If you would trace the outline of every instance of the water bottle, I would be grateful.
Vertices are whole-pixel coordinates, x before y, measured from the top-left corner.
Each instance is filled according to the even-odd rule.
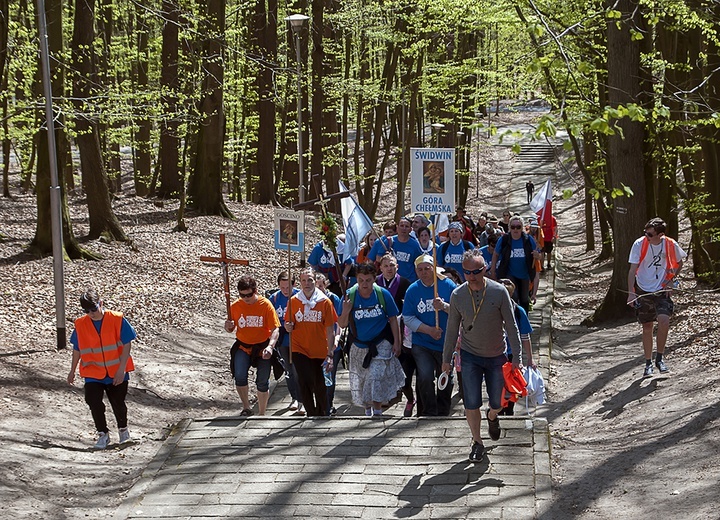
[[[334,385],[334,383],[332,379],[332,376],[327,359],[322,364],[324,379],[326,387],[330,387]]]

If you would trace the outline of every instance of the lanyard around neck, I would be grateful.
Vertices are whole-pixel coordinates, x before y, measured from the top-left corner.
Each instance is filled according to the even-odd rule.
[[[467,328],[468,331],[472,330],[476,319],[482,306],[484,302],[487,286],[487,282],[485,282],[482,293],[481,299],[478,306],[476,306],[473,292],[468,283],[468,289],[470,293],[471,297],[471,301],[473,308],[474,313],[473,318],[470,324]]]

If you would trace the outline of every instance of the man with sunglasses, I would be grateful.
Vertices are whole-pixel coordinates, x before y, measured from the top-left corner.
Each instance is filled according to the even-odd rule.
[[[481,433],[482,382],[485,381],[489,404],[486,414],[490,439],[498,440],[501,432],[498,415],[501,410],[501,397],[504,386],[502,366],[508,361],[505,355],[505,333],[512,350],[519,354],[513,357],[512,363],[518,369],[520,365],[521,342],[509,294],[503,285],[485,278],[486,265],[481,250],[475,249],[466,252],[463,256],[462,266],[466,282],[455,289],[450,298],[447,327],[443,350],[443,372],[451,371],[451,362],[458,335],[462,326],[460,353],[462,370],[463,402],[467,421],[472,434],[472,443],[469,460],[475,462],[482,460],[485,454]]]
[[[105,416],[105,406],[102,399],[106,393],[114,414],[119,431],[119,443],[124,443],[130,441],[130,435],[127,425],[127,408],[125,401],[128,388],[129,374],[135,368],[130,354],[131,343],[136,337],[136,332],[120,312],[105,310],[96,290],[89,287],[81,296],[80,303],[85,315],[75,321],[75,328],[70,339],[73,349],[71,368],[67,378],[68,384],[73,385],[76,370],[80,365],[80,375],[85,381],[84,390],[86,402],[90,408],[98,435],[94,449],[106,449],[110,441],[110,437]]]
[[[513,299],[529,313],[530,307],[530,282],[535,279],[535,260],[541,258],[538,246],[534,239],[525,232],[523,219],[516,215],[509,219],[509,233],[499,238],[494,251],[490,268],[490,277],[496,280],[503,278],[509,278],[514,283],[516,290]]]
[[[240,415],[245,417],[253,414],[249,399],[248,386],[248,375],[250,366],[256,367],[256,384],[259,415],[264,415],[269,398],[269,379],[271,368],[271,358],[278,340],[280,322],[272,303],[266,298],[258,294],[256,281],[253,276],[245,275],[240,278],[237,285],[240,298],[233,303],[230,310],[232,319],[225,321],[225,331],[230,332],[236,331],[236,340],[231,349],[231,372],[235,380],[236,390],[243,404],[243,409]]]
[[[637,318],[642,327],[642,340],[645,359],[644,377],[653,376],[652,358],[654,321],[658,322],[656,339],[657,349],[655,364],[661,374],[670,371],[663,359],[664,352],[669,331],[669,322],[674,310],[671,292],[687,254],[672,238],[665,236],[666,224],[662,219],[655,217],[646,224],[643,236],[635,241],[631,249],[629,257],[630,267],[628,275],[628,293],[627,304],[635,308]]]

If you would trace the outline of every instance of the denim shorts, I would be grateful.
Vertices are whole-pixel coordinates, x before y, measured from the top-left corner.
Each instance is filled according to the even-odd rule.
[[[235,375],[235,382],[236,386],[247,386],[249,369],[251,365],[251,356],[241,349],[239,349],[234,357]],[[259,358],[256,373],[256,387],[259,392],[267,392],[269,389],[269,378],[271,370],[271,360]]]
[[[461,350],[462,379],[464,408],[470,410],[477,410],[483,405],[482,394],[482,382],[485,381],[490,409],[501,409],[501,397],[504,386],[504,379],[502,367],[507,361],[507,357],[503,354],[493,357],[483,357],[477,356],[465,350]]]

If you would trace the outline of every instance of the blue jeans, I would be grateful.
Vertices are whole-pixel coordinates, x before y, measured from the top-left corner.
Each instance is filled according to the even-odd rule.
[[[235,385],[241,387],[248,386],[248,374],[251,363],[251,356],[240,348],[235,355],[234,359],[235,371]],[[256,386],[258,392],[267,392],[269,389],[269,379],[271,368],[271,359],[266,360],[259,357],[256,372]]]
[[[416,377],[418,398],[422,404],[422,416],[446,416],[450,414],[453,385],[453,379],[449,380],[445,390],[439,391],[436,387],[436,379],[442,372],[442,352],[433,350],[413,343],[412,354],[417,368]]]
[[[493,357],[481,357],[461,349],[461,359],[464,409],[477,410],[482,406],[482,382],[484,378],[490,407],[497,410],[501,408],[501,398],[504,387],[504,378],[502,370],[503,364],[507,362],[507,357],[503,354]]]

